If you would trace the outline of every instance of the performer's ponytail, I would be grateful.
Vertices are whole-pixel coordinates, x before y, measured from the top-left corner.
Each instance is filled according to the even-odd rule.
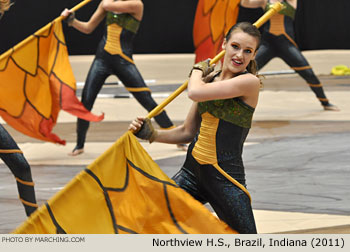
[[[257,76],[259,78],[260,82],[261,89],[263,87],[263,83],[262,83],[261,79],[263,76],[258,74],[257,64],[254,58],[253,60],[251,60],[246,69],[247,69],[248,72],[252,74]]]
[[[257,75],[257,64],[255,60],[251,60],[248,65],[247,67],[247,71],[250,73],[255,74],[253,75]]]

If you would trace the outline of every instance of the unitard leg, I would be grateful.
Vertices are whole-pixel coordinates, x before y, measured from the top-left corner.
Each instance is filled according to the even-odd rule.
[[[208,201],[215,211],[220,219],[227,223],[232,228],[242,234],[253,234],[257,233],[255,221],[249,197],[245,192],[222,175],[216,168],[211,165],[203,165],[200,170],[201,186],[204,187],[203,192],[204,190]],[[230,175],[228,171],[237,169],[240,170],[244,168],[240,167],[228,167],[228,169],[224,167],[220,167]]]
[[[185,162],[183,166],[172,178],[176,183],[177,185],[188,193],[194,198],[203,204],[207,203],[207,200],[205,199],[205,195],[201,192],[198,184],[198,180],[194,174],[194,170],[200,169],[200,165],[195,161],[191,154],[187,154],[187,156]]]
[[[258,70],[261,70],[272,58],[276,57],[276,52],[272,49],[271,45],[263,41],[258,50],[257,54],[255,58],[257,65]]]
[[[98,94],[100,91],[106,79],[110,74],[110,72],[104,59],[100,58],[95,58],[89,71],[82,93],[82,99],[81,101],[87,110],[88,109],[90,112],[96,99]],[[90,122],[82,119],[78,118],[77,123],[77,144],[75,149],[83,149],[85,141]]]
[[[279,48],[279,57],[281,58],[294,70],[306,81],[309,86],[321,103],[321,104],[325,106],[329,105],[329,102],[324,92],[323,87],[316,75],[314,73],[311,67],[304,56],[302,54],[300,50],[291,42],[285,37],[283,43],[279,43],[280,47]]]
[[[31,169],[23,154],[21,153],[5,153],[5,151],[18,150],[19,152],[19,148],[14,140],[3,127],[4,126],[0,125],[0,157],[9,168],[16,179],[19,196],[22,203],[25,209],[26,215],[28,216],[37,209],[38,205],[37,206],[36,200],[33,179],[32,181]]]
[[[120,80],[124,85],[128,91],[132,93],[132,94],[141,105],[149,112],[155,108],[157,104],[154,100],[151,95],[151,91],[150,90],[145,83],[140,73],[134,64],[126,60],[119,56],[114,56],[113,69],[114,73]],[[168,116],[164,110],[161,113],[154,117],[155,120],[161,128],[169,128],[173,126],[173,124]]]
[[[202,204],[209,202],[220,219],[229,225],[233,229],[241,233],[257,233],[255,222],[250,200],[246,193],[239,188],[222,175],[216,168],[211,165],[200,165],[188,152],[184,165],[178,173],[174,175],[172,179],[183,189]],[[230,162],[226,162],[220,167],[231,176],[237,178],[238,182],[245,185],[245,178],[243,166],[232,165]]]

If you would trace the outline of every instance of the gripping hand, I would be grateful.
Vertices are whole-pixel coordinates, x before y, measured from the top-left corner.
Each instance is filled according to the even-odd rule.
[[[191,71],[189,76],[191,76],[193,69],[201,70],[203,73],[202,77],[205,77],[213,71],[215,67],[215,65],[210,65],[210,59],[205,59],[207,60],[201,61],[199,62],[194,65]]]
[[[157,135],[157,131],[154,128],[152,124],[150,119],[149,118],[145,118],[143,122],[142,126],[138,131],[134,133],[137,137],[142,139],[147,140],[151,143],[154,141]]]
[[[63,20],[66,24],[67,23],[68,26],[72,26],[72,24],[75,18],[75,12],[70,12],[68,16]]]

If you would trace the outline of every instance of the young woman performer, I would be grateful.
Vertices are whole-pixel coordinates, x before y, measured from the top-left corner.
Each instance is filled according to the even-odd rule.
[[[23,204],[27,216],[28,216],[37,209],[38,205],[37,206],[36,200],[33,179],[32,181],[31,169],[22,152],[19,148],[14,140],[0,123],[0,157],[3,161],[9,168],[15,177],[19,194],[20,199]],[[1,16],[8,10],[11,4],[9,0],[0,0],[0,12]]]
[[[281,2],[285,8],[271,18],[262,28],[262,42],[258,53],[256,57],[256,61],[259,69],[263,68],[273,57],[280,57],[305,80],[318,99],[325,110],[340,110],[334,105],[332,105],[326,97],[322,85],[309,64],[298,48],[297,44],[295,43],[294,18],[297,6],[297,0],[241,0],[238,21],[252,21],[248,19],[256,13],[264,11],[268,11],[275,2]]]
[[[76,19],[73,13],[66,9],[60,14],[68,18],[66,20],[68,24],[81,32],[89,34],[93,31],[102,20],[106,17],[106,30],[104,35],[98,46],[95,58],[90,68],[82,94],[82,102],[87,109],[91,110],[98,94],[107,77],[113,74],[117,76],[128,90],[146,110],[150,111],[157,106],[151,95],[151,91],[146,85],[141,75],[135,65],[132,58],[133,48],[133,41],[138,29],[143,16],[143,4],[141,0],[102,0],[98,7],[88,22],[82,22]],[[83,153],[86,136],[89,125],[88,121],[78,119],[77,124],[77,142],[76,146],[70,154],[74,156]],[[160,125],[161,128],[168,129],[174,127],[165,110],[155,117],[156,122]],[[179,148],[185,148],[185,145],[178,145]]]
[[[260,42],[260,31],[249,22],[237,24],[230,29],[226,36],[222,46],[226,51],[221,71],[209,74],[213,68],[205,61],[195,64],[191,72],[188,87],[188,95],[194,102],[183,125],[177,127],[168,131],[154,130],[149,120],[139,117],[130,124],[129,129],[134,131],[139,138],[165,143],[183,143],[192,142],[189,147],[185,163],[181,169],[173,178],[178,185],[202,203],[210,203],[220,219],[224,221],[231,227],[241,233],[257,233],[250,200],[250,196],[246,188],[245,173],[242,158],[243,145],[251,126],[253,113],[258,101],[260,81],[256,75],[256,68],[254,59]]]

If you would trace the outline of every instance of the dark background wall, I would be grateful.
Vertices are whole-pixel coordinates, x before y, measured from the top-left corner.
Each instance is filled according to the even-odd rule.
[[[135,41],[135,53],[174,53],[193,52],[192,28],[197,2],[199,0],[143,0],[144,4],[144,17]],[[15,0],[15,4],[11,8],[3,17],[0,21],[0,53],[4,52],[24,39],[40,28],[60,15],[64,8],[71,8],[83,0]],[[94,54],[97,44],[103,35],[104,23],[103,21],[92,34],[86,35],[64,25],[64,31],[70,54]],[[87,21],[93,13],[101,0],[94,0],[76,12],[76,17],[81,20]]]
[[[350,49],[350,30],[349,26],[350,22],[350,0],[298,0],[298,10],[296,16],[296,32],[297,42],[301,49],[305,50],[322,49]]]
[[[198,0],[143,0],[145,6],[144,17],[138,34],[135,41],[135,53],[190,53],[194,52],[192,34],[192,28],[196,7]],[[302,50],[323,49],[350,49],[350,33],[348,27],[350,23],[350,0],[299,0],[296,19],[297,42]],[[6,13],[0,21],[0,53],[4,52],[58,16],[65,7],[71,8],[82,0],[16,0],[10,11]],[[103,22],[91,35],[85,35],[63,25],[70,54],[94,54],[97,44],[103,33]],[[94,0],[77,12],[77,18],[87,21],[101,0]]]

